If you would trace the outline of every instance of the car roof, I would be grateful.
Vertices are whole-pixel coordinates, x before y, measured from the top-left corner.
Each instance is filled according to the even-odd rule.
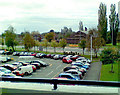
[[[71,69],[69,70],[68,71],[78,72],[78,70],[73,69]],[[67,71],[66,70],[66,72],[67,72]]]

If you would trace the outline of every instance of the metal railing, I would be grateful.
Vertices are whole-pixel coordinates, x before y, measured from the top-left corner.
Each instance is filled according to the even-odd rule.
[[[66,84],[79,85],[83,85],[98,86],[105,86],[116,87],[120,87],[120,82],[115,82],[101,81],[94,81],[80,80],[75,81],[77,80],[65,80],[53,79],[49,79],[45,78],[47,79],[43,78],[2,78],[0,77],[1,80],[0,81],[4,81],[19,82],[24,82],[39,83],[46,83],[53,84],[53,89],[56,90],[57,89],[57,85],[60,84]]]

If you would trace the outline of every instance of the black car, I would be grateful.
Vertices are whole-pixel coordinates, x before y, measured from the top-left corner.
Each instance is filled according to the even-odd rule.
[[[31,61],[30,64],[33,63],[39,63],[41,66],[42,67],[50,66],[44,62],[39,60],[34,60],[36,61]]]

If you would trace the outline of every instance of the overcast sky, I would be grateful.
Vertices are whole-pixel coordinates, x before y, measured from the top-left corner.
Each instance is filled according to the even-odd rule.
[[[110,4],[116,4],[116,11],[118,11],[118,8],[117,8],[119,0],[0,0],[0,35],[5,30],[11,25],[16,29],[16,33],[20,33],[25,31],[26,30],[31,32],[32,31],[38,31],[41,33],[50,31],[52,29],[56,31],[61,31],[61,27],[62,28],[65,26],[69,28],[72,28],[73,31],[77,31],[78,29],[79,22],[80,20],[83,22],[83,26],[89,28],[97,27],[98,21],[98,11],[100,2],[102,2],[106,4],[107,6],[108,14],[106,15],[109,15],[110,8]]]

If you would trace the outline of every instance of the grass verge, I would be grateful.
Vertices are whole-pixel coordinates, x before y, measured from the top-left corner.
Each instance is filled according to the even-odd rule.
[[[100,80],[103,81],[120,81],[120,68],[117,67],[119,67],[118,64],[119,66],[118,62],[119,63],[118,61],[114,62],[113,67],[113,69],[114,73],[109,72],[111,71],[111,64],[103,65],[102,64],[101,73]]]

